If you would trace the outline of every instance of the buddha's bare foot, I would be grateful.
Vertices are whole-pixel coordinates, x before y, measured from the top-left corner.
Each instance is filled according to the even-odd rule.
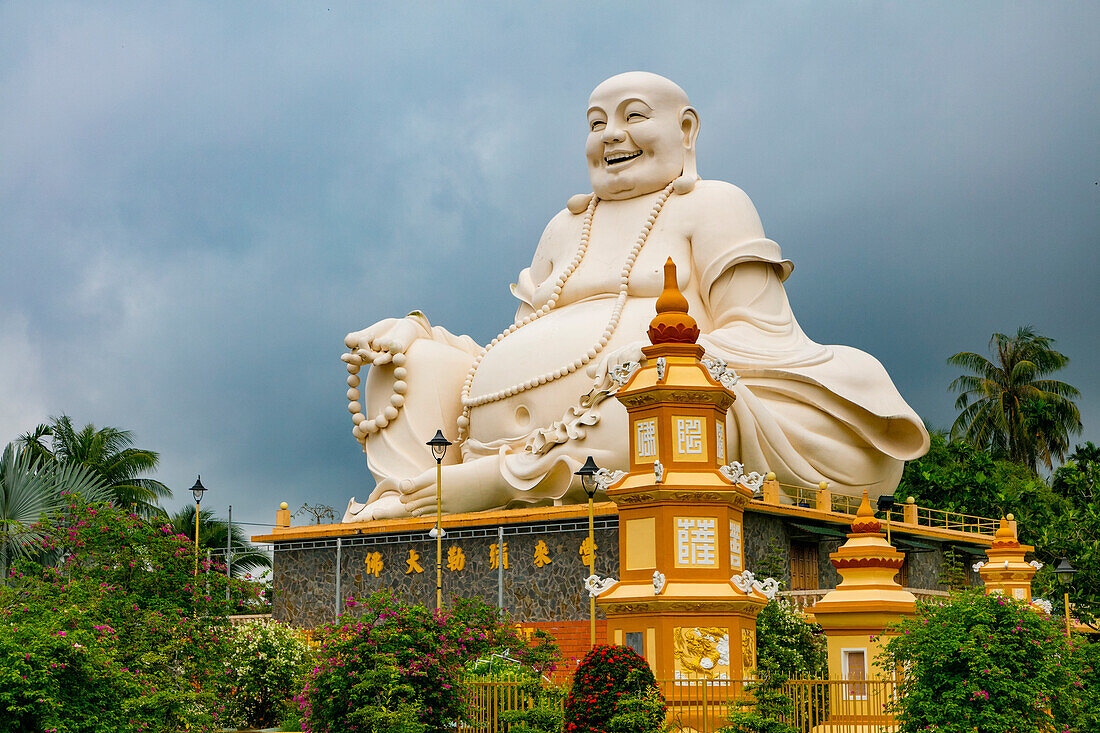
[[[407,517],[408,513],[400,499],[400,495],[394,492],[390,492],[378,497],[372,496],[366,504],[355,501],[354,496],[350,501],[342,521],[345,523]]]
[[[495,457],[467,463],[444,466],[442,470],[442,508],[444,513],[450,514],[481,511],[504,506],[518,493],[505,483],[500,475]],[[436,469],[432,468],[414,479],[401,482],[401,498],[407,513],[416,516],[434,513],[437,505],[436,488]]]

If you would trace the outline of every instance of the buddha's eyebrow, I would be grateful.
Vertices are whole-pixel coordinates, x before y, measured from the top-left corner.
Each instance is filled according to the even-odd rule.
[[[597,106],[593,106],[588,109],[587,116],[590,117],[595,113],[604,114],[602,115],[606,116],[606,112],[601,107]]]
[[[619,105],[620,109],[624,108],[632,103],[637,102],[645,106],[647,110],[653,111],[653,107],[650,105],[643,99],[636,97],[632,97],[623,100]]]

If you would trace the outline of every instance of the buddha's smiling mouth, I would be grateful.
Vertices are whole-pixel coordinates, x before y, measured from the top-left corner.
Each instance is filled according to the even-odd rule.
[[[620,151],[607,154],[604,158],[605,163],[609,168],[623,165],[641,156],[642,150],[636,150],[634,151]]]

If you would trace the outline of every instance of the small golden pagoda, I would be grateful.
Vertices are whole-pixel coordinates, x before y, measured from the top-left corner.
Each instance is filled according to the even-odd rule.
[[[606,495],[617,504],[619,517],[619,582],[599,595],[597,602],[607,615],[609,642],[635,647],[647,660],[660,680],[744,679],[750,677],[755,666],[755,617],[766,601],[764,591],[775,591],[745,572],[743,545],[743,509],[753,496],[739,465],[726,466],[725,415],[735,398],[731,388],[737,378],[724,363],[706,358],[703,347],[695,343],[700,332],[676,283],[676,267],[670,258],[665,265],[665,282],[648,335],[652,345],[643,348],[644,364],[625,365],[616,377],[624,381],[616,396],[629,413],[630,470],[613,478]]]
[[[1025,561],[1026,554],[1034,550],[1033,546],[1021,544],[1018,539],[1016,524],[1011,514],[1006,517],[1002,517],[992,545],[986,552],[989,560],[980,566],[978,572],[984,583],[986,594],[1001,594],[1029,604],[1032,602],[1031,581],[1036,572],[1036,567]]]
[[[814,729],[816,733],[832,731],[878,731],[889,719],[883,716],[883,704],[892,692],[880,684],[894,679],[894,670],[878,667],[874,661],[888,640],[883,632],[890,626],[915,614],[915,596],[894,580],[904,561],[904,554],[888,543],[865,492],[846,542],[830,555],[830,560],[842,578],[842,582],[813,606],[811,611],[827,636],[829,680],[842,680],[845,684],[829,685],[830,717],[826,723]]]

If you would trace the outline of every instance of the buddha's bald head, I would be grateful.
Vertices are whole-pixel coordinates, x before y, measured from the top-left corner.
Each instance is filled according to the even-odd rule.
[[[590,95],[588,112],[589,132],[586,148],[591,183],[595,194],[604,199],[626,199],[660,190],[681,175],[695,177],[694,146],[699,127],[698,117],[685,92],[673,82],[656,74],[635,71],[617,75],[606,80],[596,87]]]

